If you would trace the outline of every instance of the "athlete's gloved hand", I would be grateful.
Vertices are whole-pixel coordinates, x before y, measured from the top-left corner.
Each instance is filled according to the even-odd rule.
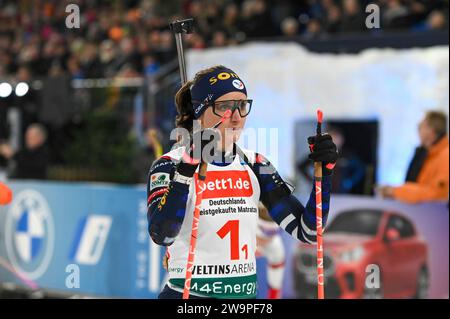
[[[208,163],[211,163],[218,156],[219,152],[218,148],[220,139],[220,134],[217,129],[205,128],[192,134],[188,145],[182,157],[181,162],[177,166],[177,172],[184,176],[192,177],[194,174],[201,161]]]
[[[322,162],[322,171],[323,175],[331,175],[333,169],[338,158],[337,148],[333,141],[331,135],[324,133],[319,136],[312,136],[308,137],[308,142],[310,150],[309,158],[315,162]]]

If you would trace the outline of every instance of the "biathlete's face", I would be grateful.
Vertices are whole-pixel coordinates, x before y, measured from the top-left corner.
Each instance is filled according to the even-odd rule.
[[[218,128],[221,134],[222,144],[221,142],[222,149],[229,149],[230,146],[239,139],[242,130],[245,124],[246,118],[250,110],[251,102],[247,100],[247,96],[241,92],[230,92],[219,97],[214,103],[214,105],[209,106],[200,118],[201,122],[203,128],[207,128],[212,127],[219,121],[221,117],[228,109],[232,109],[232,115],[223,122]]]

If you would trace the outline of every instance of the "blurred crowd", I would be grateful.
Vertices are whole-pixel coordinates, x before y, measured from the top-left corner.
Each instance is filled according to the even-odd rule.
[[[326,37],[337,33],[360,32],[371,32],[365,27],[366,5],[370,3],[378,4],[381,10],[381,26],[383,31],[403,29],[417,31],[423,30],[444,29],[448,28],[448,0],[379,0],[375,1],[339,0],[126,0],[119,1],[99,0],[73,0],[67,1],[45,0],[0,0],[0,79],[12,78],[17,81],[26,81],[33,77],[38,77],[63,71],[75,79],[121,76],[137,76],[154,73],[165,63],[176,57],[173,37],[168,27],[169,22],[177,18],[196,17],[196,33],[187,37],[187,46],[198,49],[231,45],[255,38],[282,36],[303,39]],[[66,6],[72,2],[80,7],[80,29],[70,29],[66,27]]]

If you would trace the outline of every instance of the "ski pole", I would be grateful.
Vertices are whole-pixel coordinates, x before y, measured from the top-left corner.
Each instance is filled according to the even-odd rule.
[[[199,222],[200,211],[203,194],[203,192],[206,188],[205,181],[206,179],[207,163],[202,161],[200,165],[198,176],[195,180],[196,199],[195,204],[195,209],[194,209],[192,226],[190,242],[188,254],[188,259],[186,269],[184,290],[183,291],[183,299],[189,299],[190,288],[191,284],[193,266],[194,264],[195,252]],[[226,119],[231,116],[231,111],[227,110],[219,122],[214,125],[213,128],[217,128]]]
[[[323,256],[322,215],[322,188],[321,184],[322,180],[322,162],[315,162],[314,165],[315,187],[316,201],[316,233],[317,243],[317,272],[318,294],[318,299],[324,299],[324,279]],[[323,116],[322,112],[319,108],[317,111],[317,123],[316,136],[321,136],[321,128]]]

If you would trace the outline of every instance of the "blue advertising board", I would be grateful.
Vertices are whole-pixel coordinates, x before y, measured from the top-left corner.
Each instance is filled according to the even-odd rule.
[[[8,184],[14,192],[14,199],[11,204],[0,208],[0,256],[2,260],[0,271],[0,282],[9,281],[32,287],[38,286],[49,289],[103,296],[142,298],[156,298],[165,274],[161,261],[164,249],[152,243],[147,233],[146,200],[145,187],[125,187],[103,184],[84,184],[41,182],[12,182]]]

